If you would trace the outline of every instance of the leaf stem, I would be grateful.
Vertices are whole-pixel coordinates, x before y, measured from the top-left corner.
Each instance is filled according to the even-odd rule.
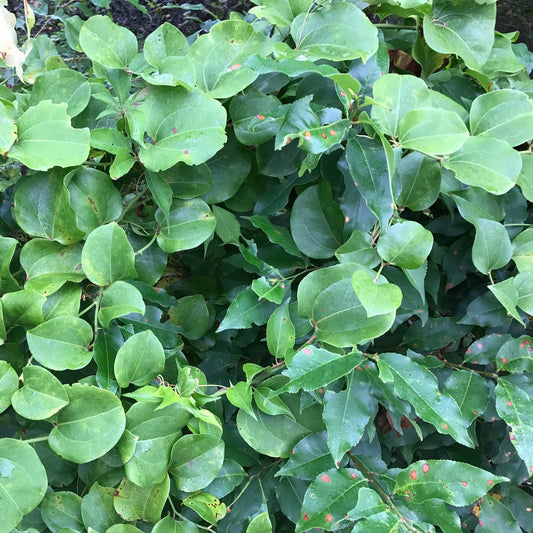
[[[378,28],[389,29],[402,29],[413,30],[417,30],[418,28],[415,24],[414,26],[408,25],[397,24],[381,23],[377,23],[373,25]]]
[[[33,443],[42,442],[48,440],[48,435],[44,436],[28,439],[24,439],[26,440],[20,439],[24,442],[29,444]]]
[[[96,336],[98,332],[98,312],[100,308],[100,304],[103,296],[103,292],[101,290],[98,294],[96,299],[94,303],[96,308],[95,309],[94,314],[93,327],[94,335]]]
[[[78,314],[78,317],[80,317],[82,316],[90,310],[97,305],[97,301],[95,300],[87,307]]]
[[[143,247],[137,251],[135,252],[135,256],[140,255],[149,248],[151,247],[151,246],[156,240],[160,232],[160,228],[158,228],[150,241]]]

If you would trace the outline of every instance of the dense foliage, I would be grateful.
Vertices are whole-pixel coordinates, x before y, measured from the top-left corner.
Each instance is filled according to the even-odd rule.
[[[206,530],[228,533],[304,532],[313,529],[353,533],[533,531],[533,371],[531,317],[533,309],[533,155],[532,54],[510,34],[494,33],[496,3],[491,0],[416,0],[360,1],[264,0],[244,18],[235,14],[203,35],[187,37],[166,23],[139,44],[134,34],[103,16],[69,18],[54,39],[41,35],[16,49],[13,32],[2,32],[3,83],[0,87],[0,472],[0,532],[191,533]],[[383,18],[395,14],[395,24],[374,24],[366,14]],[[3,28],[15,23],[0,6]]]

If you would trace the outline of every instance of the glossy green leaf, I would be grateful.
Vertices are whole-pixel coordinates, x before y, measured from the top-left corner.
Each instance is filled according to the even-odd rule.
[[[78,244],[64,246],[56,242],[43,239],[33,239],[25,244],[21,251],[20,258],[21,265],[26,272],[26,281],[25,288],[30,289],[45,295],[49,295],[55,292],[67,281],[78,282],[82,281],[85,277],[81,267],[81,259],[82,245]]]
[[[263,231],[271,243],[279,245],[288,253],[297,257],[301,257],[301,253],[296,246],[287,228],[283,226],[279,226],[271,223],[267,216],[255,215],[248,218],[255,227]]]
[[[301,514],[296,526],[295,532],[299,533],[315,527],[326,529],[344,519],[346,515],[354,506],[357,501],[359,490],[367,485],[367,481],[358,470],[351,469],[330,469],[318,475],[308,488],[302,505]]]
[[[252,408],[252,390],[250,385],[244,382],[240,381],[226,390],[226,396],[229,402],[236,407],[243,410],[251,416],[256,417]]]
[[[165,22],[146,37],[143,50],[143,54],[146,61],[155,67],[160,66],[163,61],[169,57],[174,57],[185,56],[188,51],[188,44],[186,38],[180,30],[170,23]]]
[[[428,370],[408,357],[399,354],[389,353],[387,354],[380,354],[378,362],[380,373],[380,379],[385,382],[393,382],[396,393],[399,397],[408,401],[412,404],[418,416],[435,427],[439,433],[452,435],[454,439],[466,446],[473,447],[474,443],[467,431],[470,421],[464,417],[454,399],[441,393],[438,386],[437,378]]]
[[[206,203],[201,199],[181,200],[175,199],[170,208],[169,216],[165,217],[160,209],[156,213],[156,219],[161,229],[157,238],[158,244],[164,251],[171,253],[183,250],[194,248],[208,239],[214,231],[216,226],[216,219]]]
[[[496,401],[496,408],[498,413],[511,429],[509,437],[520,457],[525,462],[529,475],[533,470],[533,456],[531,448],[529,444],[531,437],[532,423],[531,419],[532,407],[532,401],[530,396],[513,382],[512,375],[509,378],[503,377],[499,379],[495,389]]]
[[[125,415],[120,400],[111,392],[89,385],[76,384],[66,387],[70,403],[59,412],[54,427],[50,433],[48,443],[51,449],[66,460],[81,464],[97,459],[113,448],[120,438],[125,427]]]
[[[265,511],[252,519],[249,524],[246,530],[246,533],[272,533],[272,524],[270,520],[268,512]]]
[[[378,263],[379,265],[380,259],[375,249],[372,245],[372,239],[369,234],[357,229],[352,232],[348,240],[336,250],[335,255],[340,263],[357,263],[373,269]]]
[[[17,374],[10,364],[5,361],[0,361],[0,413],[6,410],[11,404],[13,395],[18,391],[19,385],[19,379]]]
[[[151,330],[147,330],[136,334],[128,338],[124,344],[118,351],[114,363],[114,373],[118,383],[122,387],[126,387],[131,383],[141,386],[147,384],[156,378],[163,370],[165,363],[165,356],[163,348],[160,342]]]
[[[352,277],[352,286],[356,294],[367,313],[367,317],[371,317],[395,312],[398,307],[400,307],[402,300],[402,292],[398,286],[390,283],[384,283],[378,284],[368,272],[361,270],[355,272]]]
[[[89,143],[90,137],[88,128],[76,129],[71,126],[66,103],[55,104],[48,100],[44,100],[26,110],[18,119],[17,124],[18,132],[17,143],[13,145],[9,151],[9,156],[19,161],[30,168],[37,170],[47,170],[55,166],[63,167],[76,166],[84,163],[89,154]]]
[[[249,328],[253,324],[261,325],[267,322],[274,308],[274,304],[265,299],[260,300],[250,287],[241,291],[230,305],[224,318],[217,329],[218,332],[228,329],[244,329]]]
[[[17,526],[23,517],[37,506],[46,494],[47,486],[47,476],[46,471],[37,454],[30,445],[19,440],[4,438],[0,440],[0,463],[2,467],[2,475],[0,479],[0,506],[2,510],[2,531],[8,532]]]
[[[494,2],[482,3],[463,0],[451,3],[446,0],[434,0],[431,13],[424,16],[423,25],[424,37],[431,49],[443,54],[455,54],[462,58],[469,68],[477,69],[486,62],[489,57],[494,41],[494,26],[496,14],[496,7]]]
[[[14,209],[15,218],[22,229],[33,236],[51,239],[65,245],[77,242],[85,235],[77,226],[75,212],[69,203],[68,192],[64,185],[64,173],[56,170],[49,173],[38,173],[25,180],[17,190]]]
[[[336,250],[343,242],[344,217],[339,206],[331,197],[331,190],[327,182],[322,182],[318,185],[309,187],[296,199],[291,215],[290,224],[292,236],[299,250],[310,257],[317,259],[323,259],[333,256]]]
[[[116,281],[104,290],[100,302],[100,308],[98,312],[98,319],[104,328],[108,328],[112,320],[118,317],[131,313],[137,313],[144,314],[145,310],[145,305],[141,293],[132,284],[121,281]]]
[[[186,338],[194,340],[201,338],[206,333],[210,326],[209,310],[205,298],[200,294],[180,298],[177,305],[170,308],[169,313],[170,319],[173,324],[177,326],[177,331]]]
[[[277,304],[281,304],[285,296],[287,286],[285,282],[281,282],[276,278],[268,278],[262,277],[252,281],[252,289],[259,297],[259,299],[266,299]]]
[[[512,148],[507,142],[490,137],[469,137],[460,149],[443,162],[444,167],[454,171],[456,179],[465,184],[479,187],[493,194],[503,194],[511,189],[515,184],[521,169],[522,162],[519,153]]]
[[[533,268],[533,228],[528,228],[516,236],[512,243],[512,258],[516,265],[519,271],[532,270]]]
[[[197,88],[192,93],[183,87],[154,87],[140,107],[142,119],[137,126],[146,131],[151,140],[142,145],[139,152],[140,161],[150,170],[155,171],[165,170],[182,161],[189,165],[197,165],[206,161],[221,149],[226,139],[225,132],[226,112],[219,102],[209,97]]]
[[[479,525],[484,528],[487,533],[495,533],[501,531],[507,531],[510,533],[521,533],[522,530],[510,509],[496,498],[492,497],[487,497],[480,501]]]
[[[128,437],[134,441],[133,443],[124,435],[117,445],[118,451],[125,464],[125,469],[128,479],[137,485],[144,487],[163,482],[166,476],[170,459],[171,448],[181,434],[181,430],[189,420],[189,415],[177,402],[158,410],[158,402],[140,402],[133,405],[126,414],[126,429]]]
[[[378,46],[377,31],[360,9],[347,2],[340,2],[332,5],[327,9],[319,9],[310,13],[301,13],[291,22],[290,31],[294,41],[296,50],[303,59],[326,59],[334,61],[361,58],[365,61],[376,52]]]
[[[22,376],[22,380],[23,384],[22,388],[15,392],[11,400],[14,409],[19,415],[31,420],[42,420],[50,417],[68,404],[69,401],[67,393],[62,384],[54,375],[44,368],[37,366],[27,366],[23,369]]]
[[[3,312],[3,326],[8,327],[14,325],[19,325],[28,328],[32,328],[44,321],[43,312],[43,307],[46,301],[46,297],[29,289],[6,293],[1,299]]]
[[[50,531],[62,531],[65,527],[67,531],[78,531],[83,528],[83,522],[81,512],[81,504],[82,500],[80,496],[72,492],[66,491],[60,491],[53,493],[48,493],[43,500],[41,507],[41,514],[44,522]]]
[[[473,101],[470,113],[470,128],[473,135],[493,137],[507,142],[512,146],[516,146],[533,138],[533,102],[522,92],[509,89],[503,89],[481,95]]]
[[[43,323],[28,331],[26,335],[29,349],[37,361],[47,368],[54,370],[78,369],[84,367],[91,361],[92,355],[88,347],[93,338],[93,332],[91,326],[83,319],[73,316],[58,316]]]
[[[107,286],[118,280],[135,279],[137,275],[134,266],[134,253],[123,229],[115,223],[110,223],[98,227],[89,234],[84,245],[81,258],[83,270],[91,282],[100,286]]]
[[[460,116],[452,111],[427,107],[411,110],[400,121],[397,132],[399,141],[404,149],[410,149],[429,154],[448,154],[459,150],[469,136],[468,130]]]
[[[474,264],[479,271],[485,274],[492,270],[500,268],[504,266],[510,261],[512,254],[512,249],[510,240],[507,231],[503,225],[497,222],[485,219],[478,219],[475,221],[476,233],[472,248],[472,259]]]
[[[20,288],[18,283],[11,273],[10,268],[10,264],[16,250],[17,242],[15,239],[8,237],[0,236],[0,294],[12,291],[16,291]]]
[[[84,525],[98,531],[105,531],[112,526],[121,522],[121,518],[115,510],[113,504],[114,488],[103,486],[96,482],[92,486],[86,495],[82,498],[81,507],[81,513]]]
[[[252,3],[258,4],[258,7],[251,8],[250,12],[254,14],[259,18],[264,18],[273,24],[281,26],[288,27],[294,18],[301,13],[305,13],[310,7],[313,1],[309,0],[259,0]]]
[[[388,228],[381,236],[378,241],[377,250],[381,258],[385,261],[397,266],[408,269],[416,269],[422,265],[431,251],[433,244],[433,235],[420,224],[413,221],[403,221]]]
[[[495,484],[507,481],[505,477],[495,475],[466,463],[447,460],[424,460],[415,462],[398,473],[394,489],[395,493],[404,496],[408,496],[414,502],[422,502],[433,499],[438,499],[455,506],[464,506],[470,504],[488,492]]]
[[[388,164],[386,154],[379,140],[363,137],[348,139],[346,151],[346,161],[353,183],[364,199],[368,207],[378,218],[382,227],[385,228],[393,213],[394,205]]]
[[[103,150],[116,155],[122,152],[128,153],[131,149],[131,143],[125,135],[116,129],[108,128],[96,128],[91,130],[90,135],[90,139],[91,147],[99,150]]]
[[[30,104],[35,105],[44,100],[49,100],[55,104],[67,103],[67,112],[70,117],[74,117],[82,112],[88,104],[91,96],[91,87],[86,77],[82,74],[74,70],[60,68],[60,69],[49,71],[37,77],[34,84],[30,99]]]
[[[238,244],[240,236],[241,236],[240,225],[236,217],[230,212],[216,205],[212,208],[217,221],[215,231],[217,235],[222,241],[225,244],[231,243]]]
[[[188,492],[193,492],[204,488],[211,483],[221,469],[224,458],[224,442],[212,435],[201,434],[197,435],[186,435],[177,440],[172,449],[169,470],[178,489]]]
[[[7,153],[15,141],[17,137],[17,127],[13,119],[4,104],[0,101],[0,153],[4,154]]]
[[[312,391],[329,384],[350,372],[363,361],[362,353],[356,351],[344,356],[333,353],[321,348],[317,348],[313,346],[309,346],[298,351],[292,359],[287,369],[282,373],[290,378],[290,381],[279,390],[284,391],[296,392],[301,389],[308,391]]]
[[[113,23],[109,17],[98,15],[87,20],[81,28],[79,35],[79,43],[83,51],[92,61],[100,64],[106,68],[111,69],[125,69],[137,54],[137,41],[133,33],[128,30]]]
[[[124,520],[129,521],[143,520],[154,524],[160,520],[162,511],[169,494],[170,481],[167,475],[163,482],[143,488],[138,486],[125,478],[121,482],[120,486],[116,489],[114,497],[114,506],[116,511]]]
[[[156,524],[152,530],[153,533],[200,533],[198,527],[192,522],[180,520],[181,521],[176,521],[169,515],[162,519]]]
[[[267,345],[270,353],[277,358],[281,359],[286,358],[289,353],[293,351],[295,339],[295,329],[290,317],[289,308],[289,300],[285,300],[272,314],[268,320],[266,332],[267,340]]]
[[[212,27],[209,33],[200,36],[191,46],[189,56],[194,62],[199,87],[215,98],[226,98],[238,93],[252,83],[257,76],[256,72],[243,66],[245,59],[252,55],[265,56],[269,54],[272,45],[264,35],[255,31],[252,25],[244,21],[234,20],[222,22]]]
[[[521,152],[522,164],[522,168],[517,180],[517,184],[519,185],[523,195],[529,201],[533,200],[533,153],[527,153]]]
[[[347,378],[346,389],[339,392],[327,391],[324,397],[324,408],[323,417],[328,433],[328,446],[335,463],[339,464],[345,453],[356,445],[363,436],[367,425],[377,412],[378,404],[370,394],[370,389],[368,383],[357,383],[357,375],[353,374]]]
[[[95,169],[80,167],[65,176],[65,183],[68,191],[70,204],[76,213],[77,226],[84,232],[89,233],[99,226],[118,219],[122,212],[122,200],[119,192],[107,175]]]

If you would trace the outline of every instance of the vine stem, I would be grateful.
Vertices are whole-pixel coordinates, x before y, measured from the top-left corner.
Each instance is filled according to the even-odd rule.
[[[98,313],[100,306],[101,301],[103,296],[103,292],[101,291],[100,290],[96,299],[95,304],[94,318],[93,325],[94,335],[97,335],[98,329]]]
[[[388,29],[403,29],[412,30],[416,30],[419,28],[415,25],[416,26],[410,26],[398,24],[378,23],[374,24],[374,26],[379,28]]]
[[[135,252],[135,256],[140,255],[150,247],[156,240],[160,232],[160,228],[158,228],[155,233],[151,240],[143,247],[137,251]]]
[[[46,436],[38,437],[30,439],[24,439],[26,440],[20,439],[24,442],[29,444],[34,443],[40,442],[48,440],[48,435]]]

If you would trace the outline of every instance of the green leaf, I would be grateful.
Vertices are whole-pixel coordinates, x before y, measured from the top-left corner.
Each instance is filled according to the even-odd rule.
[[[76,214],[69,202],[68,192],[64,184],[64,171],[53,170],[49,173],[39,173],[25,179],[18,188],[15,197],[14,215],[21,228],[27,233],[33,236],[51,239],[65,245],[77,242],[84,236],[84,232],[77,227]]]
[[[201,493],[192,494],[186,497],[183,501],[183,505],[192,509],[204,520],[214,525],[226,515],[227,510],[226,505],[213,495],[205,492],[199,492]]]
[[[492,2],[481,5],[477,2],[472,2],[465,0],[451,3],[446,0],[434,0],[431,13],[424,16],[423,25],[424,38],[431,49],[443,54],[455,54],[462,58],[468,67],[475,70],[485,63],[489,57],[494,41],[494,27],[496,15],[496,5]]]
[[[346,355],[339,355],[320,348],[309,346],[298,351],[292,359],[287,369],[282,373],[290,378],[290,381],[277,391],[278,394],[284,391],[288,391],[293,393],[302,389],[306,391],[313,391],[330,383],[349,373],[364,360],[361,353],[356,351]]]
[[[134,34],[128,30],[113,23],[109,17],[98,15],[90,18],[85,22],[80,31],[79,36],[79,42],[83,51],[92,61],[100,64],[108,69],[125,69],[137,54],[137,40]]]
[[[378,405],[376,401],[370,394],[370,388],[368,383],[358,383],[353,374],[347,378],[347,388],[339,392],[326,391],[324,398],[324,408],[323,417],[328,433],[328,447],[335,463],[339,464],[345,453],[357,444],[363,436],[368,423],[377,413]]]
[[[192,522],[186,521],[176,521],[169,515],[162,519],[156,524],[152,530],[153,533],[200,533],[200,531],[196,525]]]
[[[253,291],[258,295],[260,300],[264,298],[276,304],[281,304],[285,296],[287,286],[284,282],[280,282],[279,278],[270,278],[268,279],[263,276],[262,277],[253,281],[251,286]]]
[[[160,483],[148,486],[143,488],[136,485],[124,477],[120,485],[116,490],[114,498],[114,506],[117,513],[126,521],[133,521],[142,520],[154,524],[160,520],[163,509],[169,494],[170,485],[170,481],[168,476]]]
[[[439,155],[455,152],[461,148],[469,135],[467,128],[459,115],[449,110],[426,107],[410,111],[400,121],[397,132],[399,141],[403,148],[415,150],[426,154]]]
[[[98,319],[104,328],[109,328],[110,322],[117,317],[123,316],[129,313],[137,313],[144,314],[145,310],[145,305],[140,291],[131,284],[123,281],[116,281],[103,290],[98,313]]]
[[[515,385],[511,376],[507,377],[501,377],[495,389],[496,401],[496,408],[498,413],[506,423],[510,426],[511,430],[509,437],[519,456],[526,464],[529,475],[533,472],[533,455],[531,447],[529,444],[531,442],[533,402],[527,392]]]
[[[62,384],[54,375],[44,368],[32,365],[24,367],[22,374],[23,387],[15,392],[11,400],[13,407],[18,414],[23,417],[32,420],[42,420],[50,417],[67,405],[69,401],[67,393]]]
[[[346,150],[346,161],[353,183],[364,199],[368,207],[376,216],[379,220],[382,228],[386,228],[394,210],[394,205],[388,164],[386,154],[379,140],[365,137],[356,137],[348,140]]]
[[[120,400],[112,393],[94,386],[75,383],[70,386],[65,386],[69,399],[69,404],[58,413],[54,426],[49,435],[48,444],[55,453],[69,461],[81,464],[97,459],[113,448],[121,437],[125,427],[125,415]]]
[[[217,235],[222,241],[225,244],[231,243],[238,244],[240,236],[241,236],[240,225],[235,215],[220,207],[215,205],[212,209],[217,221],[215,231]]]
[[[239,409],[242,409],[251,416],[255,418],[255,415],[252,406],[252,390],[250,384],[240,381],[226,390],[226,396],[229,402]]]
[[[26,332],[28,346],[34,358],[45,367],[54,370],[79,369],[85,367],[91,360],[93,354],[87,349],[93,338],[93,332],[91,326],[83,319],[73,316],[57,316]]]
[[[398,354],[388,353],[379,355],[378,363],[380,374],[380,379],[385,382],[393,382],[396,393],[399,397],[408,401],[412,404],[418,416],[435,427],[439,433],[451,435],[458,442],[471,448],[475,445],[467,431],[470,421],[463,416],[456,402],[452,397],[442,394],[438,387],[437,378],[428,370],[408,357]]]
[[[131,383],[140,386],[148,384],[153,380],[163,371],[165,364],[165,354],[162,345],[152,331],[148,330],[133,335],[127,339],[123,346],[118,350],[114,363],[114,373],[118,383],[121,387],[125,388]]]
[[[92,168],[79,167],[65,176],[65,184],[68,191],[70,204],[76,213],[77,226],[84,232],[89,233],[99,226],[117,220],[122,212],[122,200],[119,192],[107,175],[104,173]]]
[[[92,486],[87,494],[82,498],[81,507],[81,513],[84,525],[98,531],[105,531],[122,520],[116,512],[113,505],[114,488],[103,486],[96,482]]]
[[[305,59],[325,59],[333,61],[339,61],[360,58],[365,61],[376,52],[378,48],[377,29],[360,9],[347,2],[339,2],[330,5],[326,8],[318,9],[309,13],[302,13],[295,17],[290,26],[290,32],[295,44],[295,56]]]
[[[358,498],[358,491],[367,485],[367,481],[358,470],[350,469],[330,469],[318,475],[309,487],[305,495],[300,517],[296,525],[295,533],[300,533],[316,527],[326,529],[331,529],[332,524],[336,524],[345,519],[346,515],[353,507]]]
[[[2,475],[0,479],[0,506],[2,510],[2,531],[7,533],[17,526],[24,516],[37,507],[47,492],[47,476],[46,471],[37,454],[30,445],[18,440],[3,437],[0,441],[0,463],[2,467]]]
[[[18,391],[19,383],[18,375],[8,362],[4,361],[0,361],[0,413],[6,410],[11,404],[13,395]]]
[[[377,124],[382,131],[388,135],[395,137],[398,135],[398,131],[399,123],[405,115],[414,109],[431,106],[431,94],[424,81],[421,79],[411,75],[385,74],[377,79],[373,86],[373,96],[375,101],[382,105],[372,105],[371,116],[372,120]]]
[[[463,325],[457,322],[457,318],[449,317],[439,317],[437,318],[431,318],[424,324],[420,321],[412,324],[406,333],[403,340],[406,343],[412,348],[419,351],[425,351],[436,350],[447,346],[450,342],[458,340],[465,336],[471,328]]]
[[[295,339],[295,329],[290,317],[289,308],[289,300],[285,300],[272,314],[268,320],[266,329],[267,345],[270,353],[276,358],[283,359],[287,357],[293,350]]]
[[[17,127],[13,119],[4,104],[0,101],[0,153],[3,155],[7,153],[17,138]]]
[[[506,142],[490,137],[470,137],[466,140],[461,149],[456,152],[443,161],[443,166],[455,172],[455,177],[464,184],[479,187],[493,194],[500,195],[510,190],[516,182],[521,169],[522,161],[519,153]]]
[[[116,129],[108,128],[97,128],[90,131],[90,141],[91,147],[99,150],[103,150],[116,155],[122,152],[130,153],[131,147],[131,143],[125,135]]]
[[[533,200],[533,153],[527,153],[521,152],[522,164],[522,168],[517,180],[517,184],[519,185],[523,195],[529,201]]]
[[[91,282],[100,286],[107,286],[118,280],[126,280],[138,277],[134,265],[134,253],[123,229],[114,222],[99,227],[92,231],[87,238],[82,251],[82,264],[84,272]]]
[[[331,196],[331,190],[327,182],[321,182],[320,184],[309,187],[302,192],[295,201],[291,214],[290,223],[292,236],[299,250],[310,257],[316,259],[322,259],[332,257],[343,241],[344,217],[340,208]]]
[[[271,223],[267,216],[260,215],[255,215],[247,218],[253,225],[255,227],[263,231],[271,243],[281,246],[287,253],[297,257],[302,257],[292,238],[290,233],[286,227],[276,225]]]
[[[480,503],[479,526],[483,528],[487,533],[496,533],[502,531],[506,531],[510,533],[520,533],[523,531],[520,527],[511,510],[502,503],[495,497],[488,497],[481,500]]]
[[[81,497],[72,492],[62,491],[47,493],[40,507],[43,520],[47,527],[52,531],[62,531],[64,527],[69,531],[78,531],[83,528],[83,524],[81,512]]]
[[[257,516],[251,520],[246,530],[246,533],[272,533],[272,524],[270,520],[267,510]]]
[[[72,245],[65,246],[53,241],[42,239],[33,239],[24,245],[21,251],[20,258],[21,267],[26,271],[27,282],[24,287],[48,296],[57,291],[66,281],[79,282],[86,278],[81,268],[81,257],[82,247],[79,243]]]
[[[171,57],[178,57],[187,55],[188,51],[188,44],[186,38],[180,30],[170,23],[165,22],[146,37],[144,44],[143,53],[145,60],[153,66],[159,68],[165,59]]]
[[[238,93],[251,84],[257,77],[257,72],[242,65],[249,56],[255,56],[264,57],[270,53],[272,45],[265,35],[255,31],[252,25],[242,20],[222,21],[213,26],[208,34],[201,35],[190,47],[189,56],[194,62],[199,87],[215,98],[226,98]]]
[[[497,222],[485,219],[477,219],[474,223],[476,227],[476,234],[472,248],[472,259],[475,266],[479,271],[485,274],[493,270],[503,267],[511,260],[512,252],[511,242],[507,231],[503,225]]]
[[[80,114],[88,105],[91,95],[91,88],[90,84],[85,76],[79,72],[70,69],[60,68],[60,69],[49,71],[42,74],[36,78],[30,98],[30,105],[33,106],[44,100],[49,100],[54,104],[58,104],[67,103],[67,112],[70,117],[74,117]]]
[[[438,162],[418,152],[411,152],[401,159],[398,169],[398,173],[401,184],[401,191],[396,200],[396,204],[401,207],[403,206],[407,207],[413,211],[422,211],[430,207],[437,199],[440,192],[441,176],[441,170]]]
[[[15,239],[8,237],[0,236],[0,294],[2,294],[13,291],[18,291],[20,288],[17,281],[10,272],[10,264],[15,252],[18,241]]]
[[[373,269],[378,263],[379,265],[380,259],[375,249],[372,245],[372,238],[368,233],[356,229],[352,233],[347,241],[340,247],[336,250],[335,255],[340,263],[357,263]]]
[[[528,228],[517,235],[512,243],[512,249],[513,253],[512,258],[520,272],[528,270],[533,270],[533,228]]]
[[[29,108],[17,120],[18,135],[17,142],[9,149],[8,155],[35,170],[47,170],[55,166],[62,167],[76,166],[84,163],[89,154],[89,144],[90,136],[88,128],[76,129],[71,126],[70,117],[67,112],[67,103],[56,104],[46,99]]]
[[[197,88],[191,92],[181,87],[154,87],[139,108],[145,124],[138,123],[140,128],[145,129],[152,141],[144,144],[139,151],[140,160],[149,170],[156,171],[166,170],[182,160],[189,165],[197,165],[206,161],[222,148],[226,140],[225,130],[226,120],[226,111],[219,102],[209,97]]]
[[[219,332],[229,329],[245,329],[249,328],[254,324],[261,325],[267,322],[274,308],[274,304],[265,299],[260,300],[251,288],[249,287],[240,292],[234,301],[230,304],[224,317],[217,330]]]
[[[199,294],[180,298],[177,305],[170,308],[169,313],[170,321],[177,326],[178,332],[188,339],[195,340],[200,339],[208,330],[212,324],[208,307],[203,295]]]
[[[410,498],[411,503],[419,503],[433,499],[438,499],[454,506],[465,506],[470,504],[487,493],[496,484],[509,480],[502,476],[496,476],[486,471],[466,463],[446,460],[422,460],[414,463],[397,474],[394,490],[395,494]]]
[[[204,434],[186,435],[180,438],[173,446],[169,468],[178,489],[187,492],[193,492],[207,487],[215,478],[220,470],[224,459],[224,442],[212,435]]]
[[[472,135],[492,137],[507,142],[512,146],[517,146],[533,138],[533,102],[524,92],[508,89],[503,89],[481,95],[472,102],[470,113],[470,127]]]
[[[120,331],[116,326],[112,325],[109,329],[100,329],[96,336],[93,347],[93,358],[98,367],[96,374],[96,380],[99,386],[105,389],[113,391],[117,388],[117,383],[113,381],[114,375],[114,362],[118,349],[123,345],[124,340]]]
[[[312,3],[312,0],[259,0],[252,3],[259,4],[258,7],[254,7],[249,11],[259,18],[265,18],[269,23],[285,27],[289,27],[294,18],[301,13],[305,13],[310,7]]]
[[[170,459],[171,448],[181,434],[181,429],[188,423],[189,415],[177,402],[160,409],[157,402],[149,401],[134,404],[128,411],[126,415],[126,431],[116,447],[125,465],[126,477],[135,484],[144,487],[163,482],[166,476]],[[128,438],[133,439],[133,444]]]
[[[28,289],[19,291],[7,293],[1,299],[3,311],[4,327],[9,327],[13,325],[19,325],[27,328],[31,328],[43,322],[43,306],[46,301],[45,296]]]
[[[516,290],[518,298],[517,303],[519,307],[530,315],[533,314],[533,277],[531,272],[523,272],[514,277],[513,283]]]
[[[158,245],[165,251],[171,253],[183,250],[187,250],[198,246],[207,240],[214,233],[217,221],[215,217],[206,203],[202,200],[195,198],[190,200],[183,200],[175,199],[170,208],[169,216],[165,217],[163,213],[159,208],[156,212],[156,219],[160,227],[160,232],[157,238]]]
[[[401,221],[388,228],[381,236],[378,241],[377,250],[381,258],[385,261],[402,268],[411,269],[415,269],[421,266],[429,255],[433,245],[433,235],[420,224],[413,221]]]
[[[393,284],[387,283],[377,283],[368,272],[360,270],[355,272],[352,277],[352,285],[356,294],[367,313],[367,317],[371,317],[395,312],[398,307],[400,307],[402,300],[402,293],[399,287]]]

